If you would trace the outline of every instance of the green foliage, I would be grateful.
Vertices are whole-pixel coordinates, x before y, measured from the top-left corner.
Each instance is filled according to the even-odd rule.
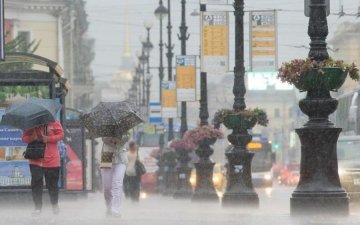
[[[33,40],[33,41],[28,43],[28,41],[25,36],[21,35],[19,35],[11,41],[5,44],[5,52],[8,53],[18,52],[25,53],[34,53],[38,48],[40,44],[40,41]],[[7,63],[5,64],[0,64],[0,71],[3,72],[7,72],[23,70],[28,70],[32,68],[32,63]]]
[[[6,99],[11,98],[17,95],[19,95],[25,98],[30,97],[37,97],[48,98],[50,97],[49,88],[48,86],[0,86],[0,103],[5,101]]]
[[[268,120],[266,112],[262,109],[256,108],[255,109],[251,109],[239,110],[238,111],[231,109],[221,109],[216,112],[214,116],[213,123],[215,127],[219,127],[221,123],[224,123],[225,118],[229,115],[241,115],[245,117],[252,118],[256,119],[257,123],[258,124],[262,126],[267,126],[269,121]]]

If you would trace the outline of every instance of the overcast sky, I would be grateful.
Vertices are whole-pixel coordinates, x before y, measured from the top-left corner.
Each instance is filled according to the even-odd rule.
[[[88,19],[90,23],[89,35],[96,39],[96,57],[93,63],[93,68],[94,74],[97,79],[110,79],[113,72],[120,69],[122,52],[124,43],[124,27],[125,15],[128,16],[131,35],[131,45],[135,60],[135,52],[141,50],[140,35],[146,35],[146,31],[143,24],[145,20],[152,21],[153,25],[151,32],[151,40],[155,47],[151,53],[151,66],[155,67],[159,65],[159,22],[154,16],[154,11],[158,6],[159,0],[86,0],[87,6]],[[293,47],[304,45],[308,46],[309,38],[307,35],[307,28],[308,18],[304,16],[303,10],[304,4],[304,0],[245,0],[245,11],[253,10],[278,9],[278,47],[279,67],[281,62],[290,60],[296,58],[306,57],[309,49]],[[191,17],[190,14],[194,9],[199,9],[199,0],[187,0],[187,24],[189,28],[190,38],[187,45],[187,53],[190,55],[199,55],[199,17]],[[174,55],[180,54],[180,43],[177,37],[179,31],[181,7],[180,0],[171,0],[172,41],[175,44]],[[356,21],[356,16],[346,16],[339,19],[335,13],[339,12],[339,0],[331,0],[331,14],[328,18],[329,32],[328,40],[330,39],[338,24],[345,20]],[[359,0],[343,0],[344,9],[345,13],[352,14],[356,13],[359,4]],[[245,17],[245,64],[248,65],[248,15],[246,12]],[[233,68],[233,58],[234,52],[233,48],[234,38],[233,32],[230,30],[230,68]],[[155,77],[153,81],[156,85],[157,73],[157,68],[151,71]],[[234,26],[233,17],[230,13],[230,26],[232,30]],[[167,42],[167,32],[164,25],[164,41]],[[233,10],[232,6],[224,7],[227,10]],[[208,7],[209,10],[218,8],[213,7]],[[165,55],[163,64],[167,63]],[[167,0],[163,3],[167,8]],[[163,22],[167,25],[167,19]]]

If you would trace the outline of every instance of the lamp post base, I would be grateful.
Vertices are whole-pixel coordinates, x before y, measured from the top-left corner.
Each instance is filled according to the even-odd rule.
[[[222,206],[225,207],[235,207],[254,208],[258,208],[259,206],[259,198],[257,194],[255,193],[236,193],[232,194],[230,193],[226,193],[223,195],[222,202]]]
[[[291,210],[291,215],[297,216],[300,215],[330,215],[347,216],[349,213],[349,199],[347,194],[341,186],[338,171],[337,151],[336,149],[338,137],[342,129],[333,127],[305,127],[297,129],[296,130],[301,142],[301,157],[300,178],[299,183],[290,200]]]
[[[349,216],[349,199],[344,191],[343,193],[335,193],[331,194],[327,193],[293,193],[293,197],[290,200],[290,210],[291,216],[315,215],[317,216],[321,215],[342,216]]]
[[[190,179],[191,169],[192,168],[180,168],[180,170],[177,175],[177,189],[174,194],[173,197],[176,198],[191,198],[192,194],[192,188],[189,179]]]
[[[219,201],[219,199],[212,181],[213,175],[213,170],[215,163],[203,161],[200,160],[199,163],[195,163],[196,173],[196,186],[194,192],[192,196],[192,201]]]
[[[226,191],[223,196],[222,203],[223,206],[253,207],[259,207],[259,200],[258,196],[253,187],[251,173],[251,163],[254,155],[255,154],[236,146],[230,146],[226,151],[226,155],[228,160],[227,173],[227,184]]]

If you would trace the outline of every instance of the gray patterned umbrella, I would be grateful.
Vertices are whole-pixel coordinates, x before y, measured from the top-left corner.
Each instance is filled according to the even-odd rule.
[[[89,130],[90,135],[94,138],[101,137],[115,137],[121,135],[142,122],[144,121],[137,115],[135,110],[133,106],[128,102],[124,101],[122,102],[103,102],[99,103],[96,107],[92,109],[90,113],[83,114],[80,118],[85,127]]]

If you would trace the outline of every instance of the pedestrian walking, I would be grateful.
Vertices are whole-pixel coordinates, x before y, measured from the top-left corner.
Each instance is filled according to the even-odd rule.
[[[125,190],[126,196],[131,198],[130,199],[134,202],[138,202],[139,200],[140,192],[140,188],[141,174],[137,170],[137,164],[136,166],[138,159],[138,147],[135,143],[135,142],[131,141],[129,144],[128,159],[128,164],[126,168],[125,183]]]
[[[107,209],[106,213],[108,216],[121,217],[121,208],[123,201],[124,197],[123,188],[123,183],[127,162],[128,162],[126,150],[126,145],[129,139],[129,134],[125,134],[118,137],[103,137],[103,146],[101,154],[101,162],[100,164],[102,179],[104,194],[105,201]]]
[[[34,216],[38,216],[41,214],[42,206],[43,180],[45,176],[46,187],[48,190],[52,207],[53,213],[58,215],[59,211],[58,199],[59,191],[58,185],[60,166],[60,157],[58,147],[58,142],[64,138],[64,133],[61,124],[58,120],[54,120],[56,121],[50,123],[32,128],[23,132],[22,137],[23,142],[29,144],[35,141],[40,141],[45,143],[45,147],[44,154],[43,158],[33,159],[29,159],[30,170],[31,174],[31,184],[32,196],[35,207],[33,214]]]

